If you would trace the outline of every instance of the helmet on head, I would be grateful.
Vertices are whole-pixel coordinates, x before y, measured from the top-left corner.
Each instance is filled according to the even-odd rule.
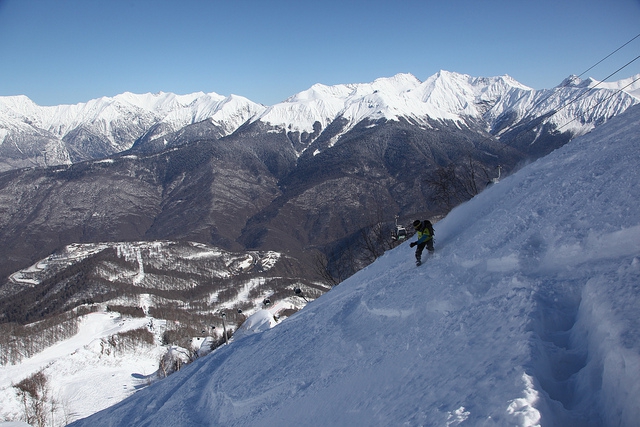
[[[413,223],[413,227],[417,229],[421,225],[421,221],[419,220],[415,220]]]

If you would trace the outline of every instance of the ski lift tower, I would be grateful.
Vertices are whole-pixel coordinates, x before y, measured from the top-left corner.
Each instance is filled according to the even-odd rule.
[[[225,342],[225,344],[229,344],[228,339],[226,328],[225,317],[226,319],[226,313],[222,311],[221,315],[223,327],[223,331]]]
[[[498,176],[497,178],[493,178],[492,181],[493,184],[497,184],[500,180],[501,176],[501,165],[499,165],[496,167],[498,171]]]

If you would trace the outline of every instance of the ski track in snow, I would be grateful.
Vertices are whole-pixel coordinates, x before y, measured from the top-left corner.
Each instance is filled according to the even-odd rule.
[[[79,325],[79,332],[74,337],[56,344],[36,355],[23,361],[20,365],[0,366],[0,400],[1,416],[20,420],[22,410],[15,396],[15,391],[11,385],[43,369],[51,386],[51,397],[57,399],[73,419],[90,415],[101,408],[105,408],[129,396],[136,388],[146,385],[146,381],[140,378],[153,373],[157,368],[157,358],[160,354],[142,354],[132,353],[121,359],[102,353],[101,339],[117,333],[144,326],[149,320],[144,318],[123,318],[114,313],[92,313],[82,318]]]

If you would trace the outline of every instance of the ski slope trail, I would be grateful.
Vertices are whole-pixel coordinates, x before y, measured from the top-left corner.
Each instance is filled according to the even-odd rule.
[[[274,328],[236,340],[163,381],[143,389],[121,403],[71,425],[76,426],[247,426],[315,425],[544,426],[634,426],[640,416],[640,317],[640,155],[640,108],[634,107],[601,127],[520,170],[454,210],[435,226],[436,253],[417,268],[408,242],[396,248]]]
[[[148,381],[141,377],[151,374],[157,370],[157,362],[147,354],[131,353],[123,360],[117,358],[105,351],[104,340],[112,335],[144,326],[148,319],[144,318],[125,318],[116,313],[99,312],[79,317],[78,332],[75,336],[55,344],[32,357],[24,360],[18,365],[0,366],[0,408],[9,419],[21,419],[23,412],[20,401],[16,396],[16,390],[13,385],[40,371],[45,372],[52,387],[51,393],[53,398],[68,411],[68,417],[75,419],[88,416],[117,402],[130,395],[134,389],[145,386]],[[160,358],[160,349],[153,350]]]

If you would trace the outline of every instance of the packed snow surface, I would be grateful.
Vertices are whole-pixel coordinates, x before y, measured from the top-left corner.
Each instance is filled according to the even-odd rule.
[[[514,174],[454,210],[436,225],[436,253],[417,268],[407,241],[274,328],[241,337],[166,379],[139,391],[123,402],[72,425],[77,426],[246,426],[321,425],[538,426],[637,426],[640,414],[640,184],[640,106],[633,109]]]
[[[129,352],[126,357],[119,357],[104,351],[104,339],[116,333],[143,327],[149,320],[144,318],[124,318],[116,313],[91,313],[81,318],[78,334],[67,340],[59,342],[33,357],[25,360],[19,365],[0,366],[0,415],[9,419],[19,419],[24,414],[19,399],[15,398],[16,390],[12,385],[41,370],[47,375],[52,398],[57,400],[59,408],[64,408],[66,418],[72,420],[90,415],[126,398],[137,388],[147,385],[149,381],[145,378],[158,369],[158,361],[164,349],[160,346],[142,351]],[[58,422],[63,421],[60,415]]]

